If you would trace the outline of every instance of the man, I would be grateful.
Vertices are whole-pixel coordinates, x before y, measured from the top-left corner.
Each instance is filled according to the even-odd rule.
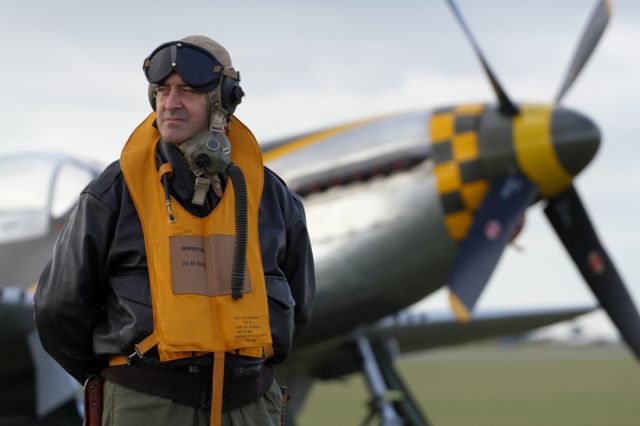
[[[81,383],[94,376],[105,377],[102,425],[185,425],[230,424],[280,425],[283,394],[274,379],[273,365],[284,360],[291,348],[291,341],[309,319],[315,286],[312,254],[301,202],[271,170],[263,168],[259,149],[250,131],[231,114],[244,96],[227,50],[216,42],[203,36],[194,36],[161,45],[145,60],[144,70],[149,83],[149,99],[154,111],[132,134],[119,160],[112,164],[81,193],[78,203],[55,247],[52,258],[41,275],[35,298],[36,322],[44,348]]]

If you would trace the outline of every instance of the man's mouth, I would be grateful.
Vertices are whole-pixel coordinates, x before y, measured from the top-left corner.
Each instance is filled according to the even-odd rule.
[[[167,117],[163,119],[165,120],[163,121],[168,122],[174,122],[176,123],[181,122],[185,122],[186,120],[185,118],[175,117]]]

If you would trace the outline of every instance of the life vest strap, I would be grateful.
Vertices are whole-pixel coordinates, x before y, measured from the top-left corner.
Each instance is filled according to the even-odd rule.
[[[273,345],[265,345],[262,347],[263,353],[263,357],[265,360],[270,358],[274,356],[275,355],[273,347]]]
[[[158,341],[155,334],[152,334],[147,337],[137,344],[135,346],[135,350],[137,354],[141,356],[143,355],[158,344]]]
[[[130,359],[126,356],[121,355],[117,355],[115,356],[111,356],[109,360],[109,366],[127,365]]]
[[[212,396],[210,418],[210,426],[221,426],[222,410],[222,400],[224,376],[224,370],[225,352],[214,352],[214,360],[212,382]]]
[[[151,334],[140,342],[134,346],[134,351],[131,355],[127,356],[119,355],[110,357],[109,366],[131,364],[133,359],[137,357],[142,358],[144,354],[154,347],[158,344],[155,334]]]
[[[161,165],[158,170],[157,175],[158,173],[159,180],[161,180],[164,175],[168,173],[169,177],[173,176],[174,171],[172,166],[170,163],[166,162]]]

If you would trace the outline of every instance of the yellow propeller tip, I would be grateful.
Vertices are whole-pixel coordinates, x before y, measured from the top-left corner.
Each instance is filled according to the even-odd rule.
[[[449,293],[449,299],[451,307],[458,321],[464,322],[469,321],[470,317],[470,312],[461,300],[453,293]]]

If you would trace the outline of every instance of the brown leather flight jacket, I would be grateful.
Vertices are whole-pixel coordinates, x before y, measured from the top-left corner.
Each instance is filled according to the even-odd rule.
[[[111,355],[127,355],[133,352],[133,346],[153,332],[151,299],[144,240],[140,221],[127,189],[118,160],[112,164],[81,193],[78,203],[55,246],[52,258],[43,271],[36,290],[35,303],[36,323],[43,346],[71,375],[81,382],[105,368]],[[313,259],[302,203],[273,172],[265,167],[264,187],[259,212],[259,237],[268,298],[271,331],[276,355],[272,362],[279,362],[285,359],[291,348],[293,338],[309,319],[315,287]],[[200,217],[206,216],[217,204],[217,197],[210,190],[205,205],[201,207],[192,204],[194,177],[176,146],[160,142],[157,162],[170,161],[175,171],[170,185],[172,196],[193,214]]]

